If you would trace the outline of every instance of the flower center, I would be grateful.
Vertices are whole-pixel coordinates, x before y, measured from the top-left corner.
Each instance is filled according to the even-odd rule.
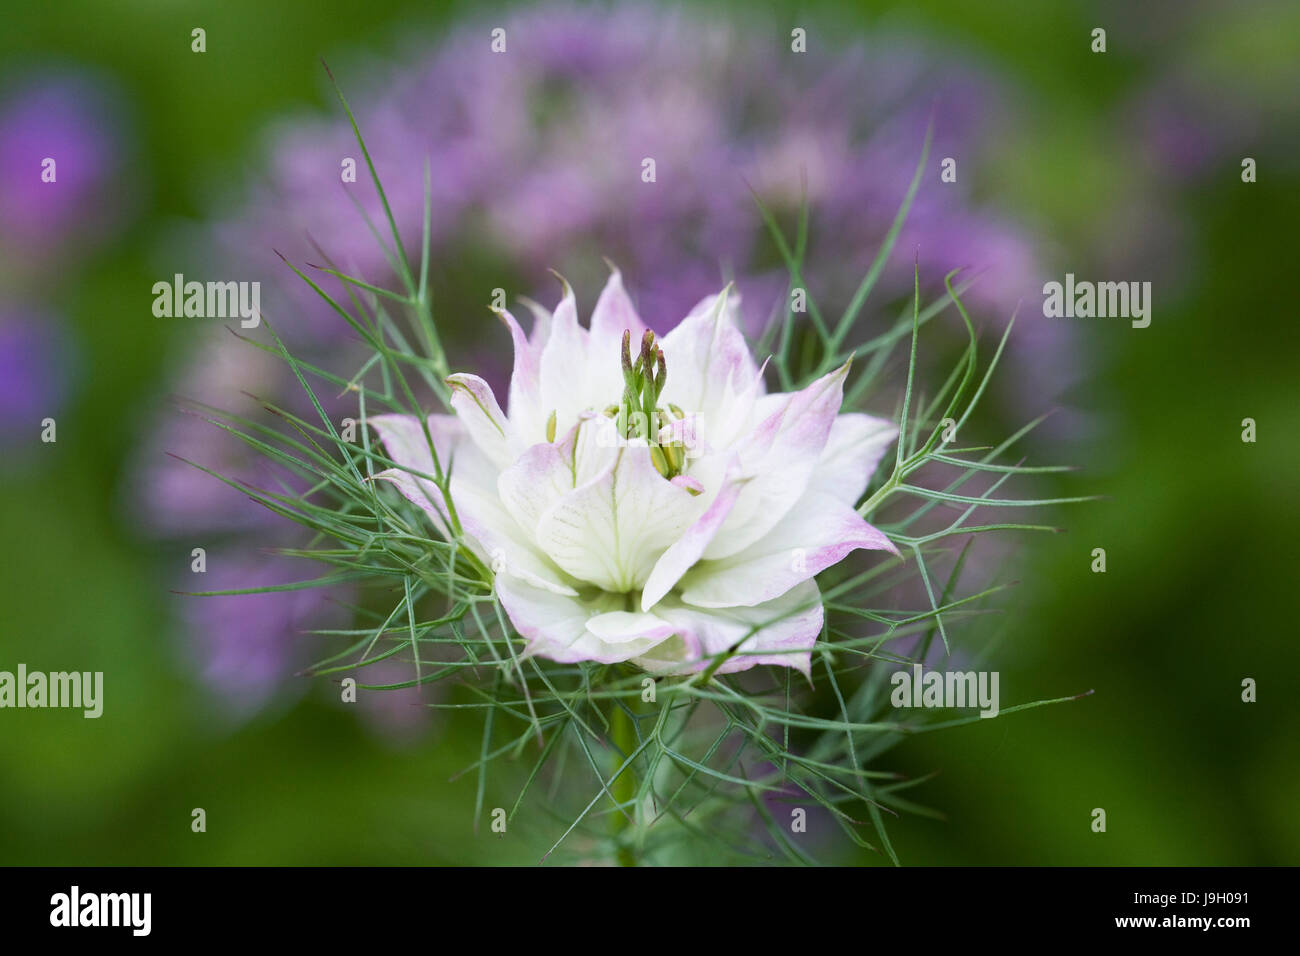
[[[666,382],[667,370],[663,351],[656,343],[654,331],[646,330],[642,337],[640,351],[635,360],[631,354],[631,330],[625,330],[622,341],[621,360],[624,382],[624,391],[620,403],[605,408],[605,415],[615,419],[617,433],[621,439],[642,438],[649,444],[649,451],[655,467],[668,480],[682,474],[686,461],[683,442],[675,440],[667,442],[660,442],[661,429],[686,416],[676,405],[659,406],[659,398]]]

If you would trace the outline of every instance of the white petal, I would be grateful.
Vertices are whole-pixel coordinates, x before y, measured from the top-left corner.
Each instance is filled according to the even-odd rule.
[[[514,575],[560,593],[576,593],[571,580],[546,558],[501,503],[496,488],[497,472],[475,444],[464,437],[463,420],[434,415],[428,420],[440,458],[451,471],[450,492],[457,516],[473,551],[481,560],[503,573]],[[403,468],[432,474],[432,458],[418,421],[412,417],[393,415],[368,419],[381,436],[389,457],[401,467],[387,469],[374,477],[392,483],[402,495],[425,511],[444,537],[451,539],[449,512],[441,492],[433,481],[415,476]]]
[[[766,396],[761,404],[778,407],[750,435],[736,446],[742,457],[742,474],[751,477],[726,521],[705,552],[705,557],[713,559],[729,556],[757,541],[773,527],[803,495],[817,466],[843,398],[843,382],[849,368],[847,364],[799,391],[782,396]]]
[[[528,642],[527,653],[562,662],[593,660],[605,663],[625,661],[647,651],[671,636],[673,626],[654,615],[630,613],[619,609],[621,597],[597,591],[588,598],[563,596],[505,577],[497,577],[497,593],[507,614],[517,630]]]
[[[758,369],[736,321],[738,296],[729,286],[723,292],[705,299],[662,340],[667,370],[667,382],[662,397],[662,402],[675,404],[688,412],[697,412],[706,417],[713,432],[721,432],[722,423],[733,417],[733,406],[737,398],[751,392],[758,377]]]
[[[448,376],[447,381],[451,388],[451,402],[466,432],[480,450],[500,469],[512,463],[523,450],[523,445],[507,417],[501,409],[490,386],[480,377],[463,372]]]
[[[453,476],[450,488],[458,519],[468,544],[476,556],[493,570],[499,579],[502,575],[513,576],[558,594],[576,594],[575,582],[554,565],[528,538],[513,518],[502,506],[495,493],[486,494]],[[449,538],[447,510],[442,495],[434,483],[395,469],[389,469],[375,475],[376,479],[392,482],[403,496],[424,510],[442,534]]]
[[[714,608],[752,605],[771,600],[840,561],[853,550],[864,548],[899,553],[887,537],[860,517],[851,505],[825,493],[810,492],[762,539],[728,558],[696,564],[681,581],[681,600],[690,605]]]
[[[752,607],[711,610],[691,607],[667,598],[656,607],[656,615],[672,623],[676,630],[674,638],[659,645],[651,652],[638,657],[635,662],[646,670],[657,673],[684,674],[707,669],[718,655],[736,649],[718,668],[718,674],[745,670],[759,663],[793,667],[808,676],[810,672],[810,654],[822,629],[824,614],[819,593],[815,583],[808,581],[793,588],[780,598]]]
[[[648,611],[664,597],[702,556],[705,550],[734,507],[742,485],[732,474],[724,479],[713,496],[705,499],[707,503],[705,510],[683,535],[670,545],[656,563],[644,586],[641,604],[642,609]]]
[[[832,425],[827,442],[810,483],[810,488],[828,493],[850,505],[856,504],[863,494],[874,472],[898,433],[898,427],[891,421],[859,413],[848,413],[837,416]]]
[[[589,399],[589,351],[588,332],[580,326],[573,291],[565,282],[564,296],[552,316],[550,334],[540,356],[540,412],[546,419],[555,411],[559,423],[566,428],[577,419],[580,413],[595,407],[595,402]],[[616,394],[603,399],[602,407],[619,398]]]
[[[515,464],[501,472],[498,481],[498,492],[503,505],[533,540],[542,514],[564,494],[573,490],[573,473],[559,446],[551,443],[541,443],[527,450]]]
[[[496,313],[510,332],[514,351],[513,365],[508,394],[508,419],[524,444],[545,441],[546,419],[550,412],[542,410],[540,398],[540,364],[541,346],[529,340],[512,314],[504,309]]]
[[[629,645],[635,642],[646,642],[647,647],[662,642],[673,635],[674,626],[653,614],[619,610],[591,617],[586,623],[587,630],[607,645]]]
[[[554,562],[574,577],[612,592],[625,592],[642,587],[662,552],[682,535],[703,508],[689,492],[669,482],[656,471],[644,441],[633,441],[616,451],[614,464],[595,479],[563,496],[542,515],[537,528],[537,543]]]
[[[616,432],[611,421],[602,417],[581,419],[558,443],[542,442],[526,450],[516,463],[502,471],[496,483],[503,504],[532,540],[536,540],[536,531],[542,515],[565,494],[587,483],[614,466],[617,455]]]

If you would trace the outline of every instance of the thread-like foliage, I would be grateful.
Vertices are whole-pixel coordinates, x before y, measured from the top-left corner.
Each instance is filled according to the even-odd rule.
[[[214,475],[312,533],[292,554],[324,564],[328,573],[293,584],[212,593],[233,594],[350,584],[363,596],[350,628],[314,632],[337,646],[309,670],[317,678],[352,674],[364,690],[439,684],[456,689],[430,695],[429,706],[478,713],[482,719],[480,758],[465,771],[476,776],[474,820],[484,817],[490,771],[505,759],[516,767],[492,787],[494,797],[511,790],[506,819],[550,836],[546,859],[591,859],[623,862],[815,861],[814,845],[790,830],[790,808],[818,808],[854,843],[898,861],[885,821],[900,812],[934,813],[908,796],[917,783],[880,767],[883,754],[906,736],[978,720],[977,716],[937,718],[889,706],[888,677],[898,666],[929,659],[936,634],[948,650],[954,627],[993,610],[1003,583],[962,594],[961,578],[974,536],[993,531],[1054,530],[1043,524],[985,519],[986,509],[1044,507],[1082,499],[1009,498],[1002,488],[1011,478],[1060,469],[1026,467],[1010,455],[1037,420],[994,447],[951,448],[943,436],[959,431],[975,413],[1015,321],[981,368],[975,327],[949,274],[944,297],[922,304],[918,272],[910,305],[893,327],[864,338],[856,320],[894,248],[928,159],[928,133],[913,180],[881,249],[843,313],[830,323],[806,287],[803,272],[809,222],[804,203],[791,244],[762,200],[754,199],[807,310],[806,320],[788,304],[756,344],[781,390],[794,390],[852,358],[843,410],[861,410],[867,397],[889,387],[891,358],[907,342],[906,377],[897,411],[897,454],[857,508],[899,546],[901,559],[878,553],[828,569],[819,579],[827,620],[813,656],[813,686],[787,668],[762,668],[733,675],[716,673],[726,654],[695,676],[654,680],[629,665],[565,664],[521,656],[523,647],[494,594],[492,570],[476,557],[463,538],[449,479],[457,463],[441,460],[424,425],[434,471],[416,474],[438,486],[450,510],[448,537],[435,532],[426,515],[372,477],[395,464],[381,452],[366,426],[369,415],[396,412],[427,419],[420,395],[448,406],[448,370],[428,290],[430,200],[426,165],[424,231],[418,272],[409,260],[355,118],[340,91],[339,97],[383,203],[389,237],[372,228],[402,286],[396,292],[325,264],[307,267],[343,281],[349,302],[337,301],[298,264],[287,263],[367,345],[367,359],[348,374],[306,363],[287,349],[268,318],[274,342],[247,340],[250,347],[274,352],[289,366],[317,415],[309,420],[269,404],[274,424],[197,405],[193,409],[299,479],[292,489],[268,490]],[[916,377],[921,328],[952,309],[968,332],[968,343],[950,376],[928,400]],[[323,389],[356,396],[357,440],[346,442],[318,399]],[[391,659],[410,662],[410,679],[394,685],[366,682],[367,667]],[[1003,706],[1003,714],[1071,698]],[[917,609],[897,606],[909,594],[925,597]]]

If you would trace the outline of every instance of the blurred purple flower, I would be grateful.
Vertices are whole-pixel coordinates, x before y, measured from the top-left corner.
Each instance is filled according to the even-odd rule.
[[[285,678],[312,660],[304,641],[295,639],[309,629],[346,626],[347,615],[336,602],[340,595],[315,588],[264,593],[181,598],[180,611],[187,630],[187,650],[196,660],[201,678],[225,704],[224,710],[236,715],[255,712],[284,686]],[[231,551],[212,551],[206,556],[207,572],[188,576],[181,584],[185,590],[220,591],[277,586],[311,578],[312,569],[303,562],[264,554],[250,559]]]
[[[66,399],[70,381],[70,369],[67,343],[55,319],[47,313],[0,304],[0,447],[38,442],[43,418],[56,416]]]
[[[117,123],[117,100],[101,78],[80,72],[52,71],[7,76],[0,86],[0,285],[29,300],[41,294],[41,282],[57,268],[67,267],[69,256],[89,249],[108,235],[111,227],[120,221],[122,187],[116,182],[123,163],[123,146]],[[0,445],[7,446],[38,442],[42,419],[56,416],[66,402],[73,379],[73,347],[68,329],[50,309],[29,307],[14,301],[0,303]]]
[[[1035,281],[1033,239],[990,209],[973,204],[967,189],[983,149],[1004,124],[1000,92],[990,78],[952,58],[888,36],[844,55],[790,53],[788,33],[769,22],[734,27],[634,3],[595,17],[589,9],[563,5],[522,12],[507,22],[508,52],[492,54],[483,24],[459,28],[434,54],[364,87],[351,77],[349,95],[408,249],[418,248],[423,204],[423,161],[430,161],[435,256],[468,235],[504,253],[529,283],[545,282],[547,268],[559,268],[579,286],[600,283],[599,255],[608,255],[639,282],[641,314],[658,329],[670,327],[730,269],[743,280],[782,275],[753,202],[750,186],[789,217],[797,210],[804,177],[813,214],[812,284],[829,301],[841,301],[869,264],[906,190],[932,115],[936,138],[928,172],[891,266],[892,292],[906,291],[916,250],[932,287],[952,266],[989,267],[989,276],[972,292],[976,300],[1005,311]],[[273,247],[297,262],[320,261],[313,239],[342,267],[382,281],[388,266],[353,203],[381,227],[384,215],[345,122],[335,117],[286,121],[273,132],[264,183],[218,227],[222,246],[239,269],[285,284]],[[310,317],[339,333],[346,331],[301,284],[288,282],[289,315]],[[755,322],[762,320],[785,284],[754,286],[767,293],[748,305]],[[938,163],[945,156],[959,157],[963,172],[956,184],[939,183]],[[358,161],[357,183],[340,182],[343,159]],[[656,182],[642,182],[642,161],[654,158]]]
[[[1263,126],[1257,109],[1241,92],[1184,71],[1163,72],[1128,106],[1126,119],[1132,135],[1141,146],[1157,183],[1169,176],[1177,184],[1201,181],[1225,164],[1230,164],[1233,172],[1239,172],[1240,158],[1255,153],[1263,144],[1259,140]]]
[[[121,174],[124,164],[118,103],[98,77],[61,72],[25,77],[0,95],[0,253],[4,253],[0,273],[45,272],[64,256],[101,240],[123,213]]]
[[[204,411],[187,409],[182,413],[170,409],[157,416],[140,463],[137,484],[145,490],[131,504],[141,522],[159,537],[206,532],[227,532],[267,527],[268,511],[250,502],[247,495],[203,473],[188,462],[216,470],[225,477],[279,493],[290,476],[264,456],[258,455],[234,435],[207,422]],[[189,368],[181,387],[184,399],[250,418],[262,410],[259,398],[277,393],[283,368],[278,358],[250,347],[221,327],[205,336],[201,352],[204,359]]]

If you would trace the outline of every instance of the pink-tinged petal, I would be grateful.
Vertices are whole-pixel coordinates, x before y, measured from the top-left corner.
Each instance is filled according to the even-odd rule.
[[[520,296],[519,300],[529,309],[533,316],[533,324],[528,339],[539,355],[550,335],[552,315],[550,311],[532,299]]]
[[[565,494],[586,483],[613,467],[617,453],[612,426],[607,435],[599,430],[610,424],[606,419],[584,418],[556,443],[543,442],[527,449],[516,463],[502,471],[496,482],[501,502],[533,541],[542,515]]]
[[[619,270],[614,268],[598,299],[592,314],[590,332],[593,343],[599,342],[605,345],[612,343],[616,349],[613,359],[616,366],[624,330],[629,331],[632,342],[638,342],[646,329],[626,291]]]
[[[498,581],[504,576],[511,576],[557,594],[573,595],[577,593],[574,582],[540,552],[498,500],[494,492],[485,494],[474,486],[453,476],[451,494],[466,542],[475,555],[496,574]],[[418,478],[396,468],[375,475],[375,479],[392,483],[402,495],[425,512],[442,535],[450,541],[448,510],[441,492],[433,482]]]
[[[571,581],[542,554],[504,506],[496,491],[497,471],[475,444],[465,437],[462,420],[448,416],[431,416],[428,424],[441,460],[451,474],[450,489],[458,520],[475,555],[499,573],[512,574],[559,593],[576,594]],[[411,416],[387,415],[368,419],[382,439],[389,458],[401,465],[376,474],[375,478],[393,484],[402,495],[426,512],[435,527],[448,540],[452,537],[449,514],[442,492],[433,481],[411,474],[407,469],[432,474],[432,459],[419,422]]]
[[[736,652],[718,667],[717,673],[731,673],[748,669],[760,663],[791,667],[809,677],[812,650],[822,629],[824,613],[819,592],[814,582],[806,581],[778,598],[753,607],[718,609],[695,608],[668,598],[656,607],[655,614],[674,625],[676,630],[674,638],[659,645],[651,652],[636,658],[635,663],[653,673],[686,674],[701,671],[711,666],[716,656],[735,648]]]
[[[706,548],[730,513],[739,495],[741,483],[732,476],[724,479],[718,491],[701,516],[687,529],[683,535],[671,544],[655,564],[643,588],[641,606],[647,612],[666,596],[689,569],[700,560]]]
[[[697,495],[702,494],[705,490],[705,486],[696,478],[686,475],[678,475],[670,479],[671,483],[687,490]]]
[[[774,527],[804,494],[814,473],[843,399],[843,383],[849,368],[846,364],[801,390],[786,396],[767,396],[762,403],[777,407],[751,434],[735,446],[741,455],[742,474],[752,478],[742,490],[735,507],[705,552],[705,557],[711,559],[723,558],[736,553],[758,540]]]
[[[661,400],[705,415],[712,424],[728,418],[731,403],[753,386],[758,370],[736,320],[739,296],[730,287],[706,299],[661,340],[669,376]]]
[[[703,508],[691,493],[670,483],[655,469],[644,441],[633,441],[616,450],[613,465],[591,481],[564,495],[543,514],[537,526],[537,542],[550,559],[575,578],[612,592],[625,592],[641,588],[661,554],[682,535]]]
[[[428,438],[418,418],[410,415],[388,414],[367,417],[367,423],[377,432],[390,459],[400,466],[432,475],[435,471],[428,441],[432,439],[442,465],[446,467],[443,457],[450,454],[452,444],[463,439],[464,433],[459,423],[453,416],[433,415],[427,418]]]
[[[589,352],[588,331],[580,326],[573,291],[565,281],[563,297],[552,316],[550,334],[540,356],[540,413],[546,418],[555,411],[558,422],[567,424],[576,420],[579,414],[597,405],[588,397],[592,387],[589,381]],[[618,395],[604,398],[602,406],[616,400]]]
[[[470,438],[479,449],[499,468],[505,468],[514,461],[522,450],[521,443],[488,384],[478,376],[464,373],[458,373],[448,377],[447,382],[451,387],[451,403]]]
[[[681,601],[694,606],[716,608],[754,605],[774,599],[840,561],[854,549],[885,550],[897,556],[898,551],[885,535],[862,519],[851,506],[828,494],[811,492],[803,497],[772,530],[757,542],[728,558],[696,564],[681,580]]]
[[[502,605],[514,626],[527,641],[526,653],[561,662],[592,661],[615,663],[625,661],[648,651],[671,636],[674,627],[654,615],[638,614],[619,610],[620,596],[600,593],[588,599],[559,595],[510,578],[498,577],[496,588]]]
[[[441,536],[447,540],[451,540],[453,536],[448,523],[448,512],[442,492],[433,482],[418,478],[403,470],[392,468],[374,474],[374,480],[388,482],[394,485],[402,495],[426,513]]]
[[[546,414],[540,410],[540,347],[530,342],[514,316],[508,310],[497,310],[496,314],[506,326],[511,336],[514,351],[513,368],[508,391],[508,420],[526,440],[544,441]]]
[[[850,505],[856,504],[865,491],[881,460],[897,436],[899,428],[891,421],[859,413],[846,413],[836,417],[830,431],[828,439],[810,483],[810,490],[823,491]]]
[[[450,473],[473,484],[487,484],[496,480],[497,469],[469,439],[461,422],[456,416],[436,414],[427,417],[428,435],[432,440],[444,473]],[[399,467],[432,476],[436,473],[425,432],[417,418],[409,415],[393,414],[367,417],[367,422],[378,433],[388,457]]]

